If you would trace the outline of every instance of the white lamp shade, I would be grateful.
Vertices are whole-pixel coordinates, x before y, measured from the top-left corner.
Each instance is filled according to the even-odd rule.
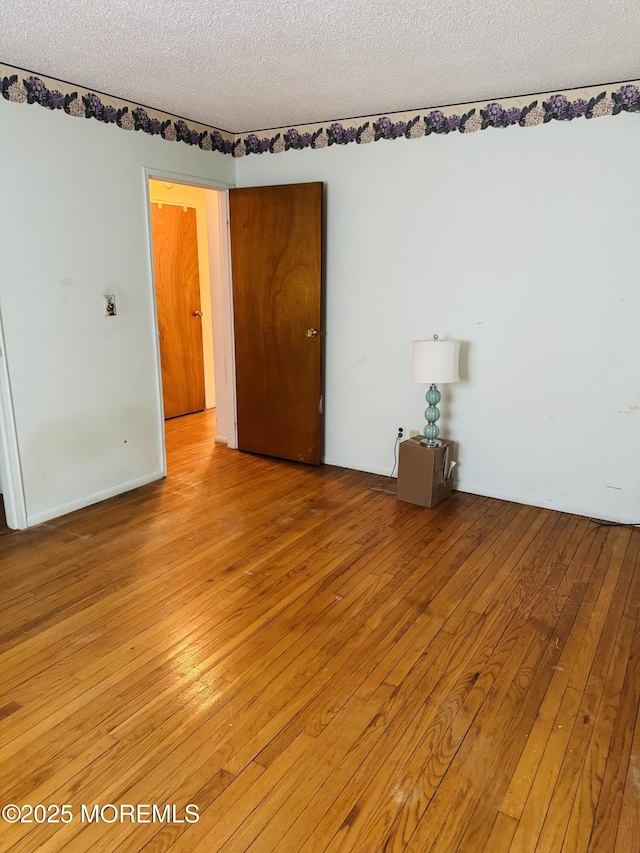
[[[413,364],[412,381],[421,383],[436,384],[450,383],[459,381],[459,361],[460,341],[450,340],[436,340],[422,341],[412,341],[413,355]]]

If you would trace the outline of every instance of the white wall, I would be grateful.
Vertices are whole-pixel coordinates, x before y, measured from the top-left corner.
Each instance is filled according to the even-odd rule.
[[[640,116],[625,114],[616,117],[435,137],[245,157],[237,163],[238,186],[322,180],[327,186],[326,462],[369,471],[390,474],[396,423],[422,429],[425,387],[410,383],[411,340],[439,335],[463,340],[462,382],[443,390],[441,434],[459,443],[458,486],[461,490],[621,521],[640,522],[640,280],[637,249],[640,220]]]
[[[2,182],[0,186],[0,305],[29,523],[35,523],[161,476],[162,456],[153,317],[153,296],[143,167],[233,183],[235,168],[232,158],[87,120],[33,106],[18,105],[0,99]],[[105,318],[102,297],[106,293],[116,293],[118,316]]]
[[[465,340],[462,382],[444,391],[442,433],[459,443],[459,489],[624,521],[640,520],[640,280],[636,247],[640,218],[640,119],[633,115],[424,139],[246,157],[240,161],[98,123],[0,99],[0,155],[4,164],[0,195],[0,304],[29,522],[33,524],[162,475],[162,453],[155,363],[152,295],[143,167],[233,183],[236,166],[240,185],[322,180],[327,183],[326,461],[374,472],[390,473],[396,422],[421,428],[424,388],[410,383],[410,340],[438,334]],[[118,317],[104,318],[102,294],[117,294]]]

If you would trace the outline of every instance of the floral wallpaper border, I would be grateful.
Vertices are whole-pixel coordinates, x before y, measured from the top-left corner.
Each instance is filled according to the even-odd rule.
[[[293,149],[320,149],[334,145],[361,144],[401,138],[416,139],[434,134],[447,134],[452,132],[471,133],[489,128],[532,127],[553,121],[570,121],[574,119],[616,115],[622,112],[640,112],[640,81],[632,81],[605,88],[601,86],[575,90],[568,90],[536,96],[505,98],[501,102],[479,103],[431,109],[418,113],[412,111],[319,125],[273,129],[268,136],[260,137],[255,133],[236,136],[233,151],[234,157],[265,153],[277,153]]]
[[[71,116],[94,119],[129,131],[134,130],[199,147],[207,151],[216,151],[236,157],[266,153],[278,153],[289,150],[322,149],[332,145],[361,144],[401,138],[416,139],[432,134],[469,133],[490,128],[533,127],[553,121],[569,121],[580,118],[588,119],[628,112],[640,112],[640,81],[630,81],[606,87],[596,86],[531,96],[505,98],[498,102],[482,102],[426,110],[418,113],[414,110],[336,122],[275,129],[262,136],[257,133],[236,134],[192,122],[155,110],[12,67],[0,63],[0,89],[3,97],[11,102],[37,104],[51,110],[62,110]]]
[[[0,91],[6,100],[17,103],[37,104],[51,110],[61,110],[69,115],[80,118],[95,119],[103,123],[116,125],[123,130],[133,130],[159,136],[168,141],[175,141],[197,146],[205,151],[218,151],[224,154],[232,154],[235,140],[234,134],[204,125],[182,119],[166,113],[79,87],[51,78],[34,74],[0,63]]]

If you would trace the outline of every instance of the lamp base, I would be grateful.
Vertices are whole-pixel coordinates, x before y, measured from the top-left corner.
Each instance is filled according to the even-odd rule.
[[[431,448],[442,446],[442,441],[438,439],[439,429],[436,423],[440,417],[440,413],[437,405],[441,399],[441,395],[435,384],[431,384],[430,388],[426,393],[426,399],[428,406],[425,410],[425,416],[427,423],[423,431],[425,437],[420,443],[425,446]]]
[[[428,438],[423,438],[420,442],[421,445],[428,447],[439,447],[443,444],[442,440],[436,438],[432,439]]]

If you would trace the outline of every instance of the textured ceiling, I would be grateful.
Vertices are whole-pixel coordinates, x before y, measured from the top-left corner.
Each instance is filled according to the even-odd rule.
[[[640,77],[640,2],[636,0],[350,0],[233,0],[12,0],[3,0],[3,25],[0,37],[0,61],[235,132],[298,124],[633,79]]]

